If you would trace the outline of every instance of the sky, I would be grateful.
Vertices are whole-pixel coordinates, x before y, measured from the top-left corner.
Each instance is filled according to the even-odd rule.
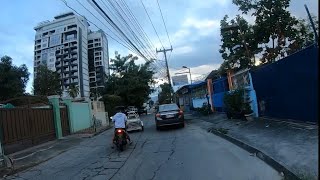
[[[221,44],[219,28],[220,20],[227,14],[231,19],[240,13],[237,8],[232,2],[232,0],[159,0],[159,1],[173,49],[172,53],[168,52],[170,74],[173,75],[177,72],[184,72],[182,66],[191,67],[192,79],[196,79],[209,73],[213,70],[218,68],[222,61],[219,49]],[[60,0],[1,0],[2,6],[0,13],[0,56],[7,55],[12,57],[14,65],[26,64],[30,72],[33,73],[33,56],[35,32],[34,28],[39,22],[47,20],[53,20],[54,16],[62,13],[72,11]],[[125,0],[148,36],[156,48],[160,49],[162,46],[144,10],[140,0]],[[170,44],[162,21],[160,12],[157,5],[157,0],[142,0],[145,5],[159,36],[162,43],[165,48],[170,48]],[[318,0],[292,0],[289,9],[292,14],[299,18],[306,18],[307,16],[304,6],[306,3],[311,14],[318,15]],[[75,0],[66,0],[68,4],[107,33],[114,35],[105,26],[95,18]],[[109,54],[110,58],[114,58],[114,52],[117,51],[122,55],[127,55],[131,52],[109,37]],[[101,17],[89,4],[86,0],[79,0],[86,7],[103,21]],[[27,92],[31,92],[33,79],[32,73],[26,89]],[[245,16],[250,23],[255,20],[250,16]],[[163,59],[163,53],[157,53],[158,59]],[[89,29],[98,30],[95,26],[91,25]],[[143,63],[144,61],[141,57],[138,63]],[[164,63],[160,61],[157,63]]]

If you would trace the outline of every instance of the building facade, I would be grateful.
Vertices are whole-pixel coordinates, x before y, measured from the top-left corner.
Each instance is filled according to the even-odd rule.
[[[68,96],[67,92],[71,85],[75,85],[79,90],[78,98],[81,97],[88,98],[90,95],[89,68],[88,53],[88,36],[96,39],[94,34],[89,29],[89,25],[85,17],[75,15],[73,12],[68,12],[54,17],[54,21],[45,21],[40,23],[34,28],[36,32],[35,38],[34,59],[34,75],[36,77],[37,67],[41,65],[46,65],[50,70],[58,72],[60,74],[61,82],[61,87],[63,91],[63,96]],[[107,39],[102,31],[96,34],[101,34],[101,45],[94,48],[94,54],[97,47],[97,53],[102,55],[100,59],[104,62],[101,62],[102,67],[95,70],[99,72],[108,68],[108,50]],[[99,48],[104,49],[99,52]],[[96,61],[99,63],[100,66],[100,61]]]
[[[97,95],[98,91],[99,88],[103,88],[108,76],[109,76],[110,72],[109,71],[109,61],[108,46],[108,42],[104,32],[101,30],[94,32],[89,32],[88,37],[88,54],[89,68],[89,72],[90,88],[91,96],[93,96]]]

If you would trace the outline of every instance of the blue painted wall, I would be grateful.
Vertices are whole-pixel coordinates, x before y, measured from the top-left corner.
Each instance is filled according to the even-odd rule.
[[[305,49],[283,59],[255,70],[251,70],[251,74],[254,88],[256,92],[260,116],[264,116],[283,119],[314,122],[318,124],[318,92],[319,88],[318,85],[319,81],[318,74],[318,47],[314,46],[311,46]]]
[[[219,112],[223,112],[224,110],[224,105],[223,100],[224,94],[228,91],[229,91],[228,81],[226,77],[223,77],[218,79],[213,82],[213,93],[212,97],[213,99],[213,103],[215,110]]]

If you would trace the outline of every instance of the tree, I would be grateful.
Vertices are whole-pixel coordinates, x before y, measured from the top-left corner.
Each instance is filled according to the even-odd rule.
[[[142,107],[143,103],[149,99],[149,94],[153,91],[151,86],[154,82],[153,77],[154,73],[151,67],[152,60],[140,65],[136,65],[135,62],[139,58],[130,54],[127,56],[121,57],[119,53],[119,55],[115,56],[115,59],[111,59],[110,69],[114,71],[108,79],[104,89],[100,93],[102,96],[113,95],[121,97],[123,105],[131,105],[139,107]]]
[[[3,56],[2,58],[1,56],[0,67],[0,99],[1,101],[5,100],[19,96],[21,96],[24,94],[27,82],[28,82],[30,73],[29,74],[28,69],[25,64],[24,64],[20,66],[19,67],[12,64],[12,58],[8,56]]]
[[[299,21],[298,19],[298,24],[293,28],[295,28],[297,32],[294,38],[294,39],[293,43],[288,46],[288,54],[291,54],[300,50],[307,47],[315,42],[314,32],[313,30],[310,22],[309,19],[300,19]],[[314,22],[317,33],[319,32],[319,22],[317,17],[313,15],[312,14],[312,18]]]
[[[258,47],[258,43],[254,37],[254,27],[247,22],[244,18],[239,15],[234,19],[232,19],[228,23],[228,17],[227,15],[221,20],[220,24],[221,28],[221,39],[222,43],[221,48],[219,51],[221,53],[224,60],[219,70],[219,74],[225,74],[225,71],[229,69],[243,69],[252,67],[255,63],[255,54],[259,53],[262,49]]]
[[[275,62],[276,58],[285,57],[287,54],[288,47],[293,43],[297,33],[296,29],[293,27],[298,24],[298,20],[290,14],[288,8],[291,0],[262,0],[258,1],[254,0],[233,0],[233,3],[238,6],[240,11],[244,14],[251,12],[255,18],[254,33],[254,37],[260,44],[264,45],[264,49],[261,60],[262,63],[266,63]]]
[[[79,87],[74,84],[72,84],[69,86],[68,93],[70,96],[70,97],[75,98],[76,98],[79,93]]]
[[[173,91],[173,88],[169,85],[171,84],[165,83],[160,85],[161,91],[158,95],[158,98],[159,104],[164,104],[171,103]]]
[[[45,96],[56,95],[60,95],[61,97],[62,91],[60,84],[60,77],[58,73],[50,70],[45,66],[41,65],[42,66],[37,67],[37,69],[34,81],[34,95],[41,95]]]

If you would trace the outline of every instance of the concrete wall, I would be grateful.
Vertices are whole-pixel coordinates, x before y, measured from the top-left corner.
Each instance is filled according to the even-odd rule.
[[[95,117],[95,119],[99,122],[101,122],[101,125],[104,126],[108,126],[109,124],[109,122],[108,113],[106,112],[105,111],[104,103],[101,101],[92,101],[91,104],[92,104],[91,109],[92,107],[92,113]]]
[[[207,99],[205,98],[194,98],[193,101],[193,107],[196,108],[201,108],[203,105],[203,103],[207,103]]]
[[[71,114],[70,120],[71,130],[72,133],[85,129],[91,127],[92,123],[92,116],[90,108],[90,103],[86,102],[71,102],[71,106],[69,106],[69,110]]]

